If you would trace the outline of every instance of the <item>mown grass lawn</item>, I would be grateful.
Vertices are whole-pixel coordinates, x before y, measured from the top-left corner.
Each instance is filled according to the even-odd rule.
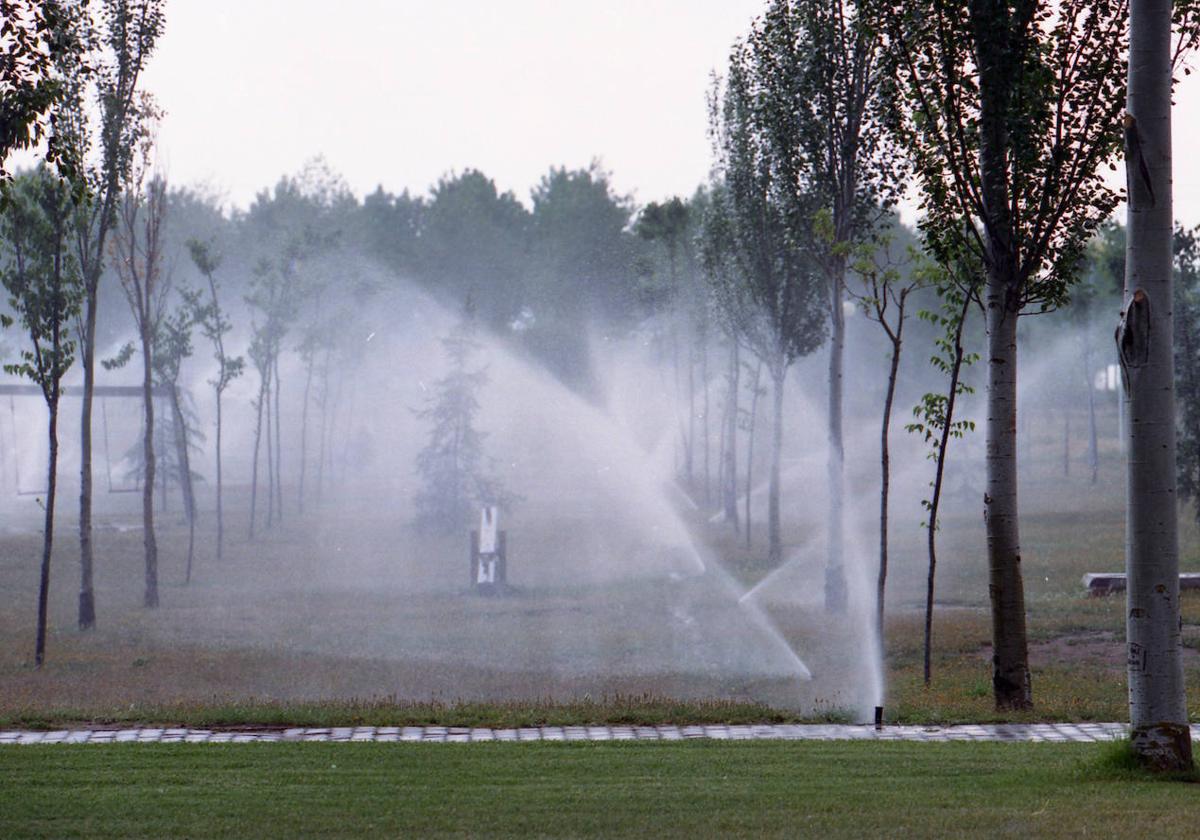
[[[227,837],[516,835],[877,837],[984,836],[1057,837],[1194,836],[1196,821],[1196,785],[1146,780],[1119,768],[1114,745],[796,742],[689,742],[673,744],[300,744],[47,746],[0,748],[0,835],[7,837]]]

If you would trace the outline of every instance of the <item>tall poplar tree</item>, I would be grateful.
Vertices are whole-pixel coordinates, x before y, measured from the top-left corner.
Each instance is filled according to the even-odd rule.
[[[712,190],[702,238],[704,264],[713,285],[719,316],[726,320],[731,334],[741,339],[764,363],[772,380],[774,416],[768,510],[769,560],[776,565],[782,561],[780,493],[784,384],[792,363],[819,348],[825,337],[824,285],[818,268],[797,237],[795,204],[785,196],[794,182],[791,157],[777,155],[778,148],[761,140],[777,113],[765,107],[762,85],[747,69],[749,47],[740,43],[734,47],[723,95],[714,89],[709,111],[719,181]]]
[[[1123,313],[1116,335],[1125,391],[1127,429],[1126,616],[1131,733],[1134,752],[1143,764],[1157,770],[1186,770],[1192,768],[1192,746],[1184,684],[1179,600],[1173,323],[1172,185],[1171,176],[1172,3],[1168,0],[1133,0],[1130,5],[1129,34],[1128,97],[1123,121],[1127,188],[1127,250]]]
[[[744,71],[755,80],[760,95],[759,109],[765,116],[758,141],[772,148],[773,159],[787,162],[779,188],[779,198],[788,203],[793,235],[806,247],[825,278],[830,341],[828,367],[828,551],[825,587],[826,606],[834,610],[844,609],[847,596],[844,567],[844,480],[843,381],[847,266],[854,245],[868,239],[901,184],[897,165],[902,161],[887,130],[881,82],[881,41],[862,0],[774,0],[747,38]]]
[[[79,524],[81,567],[78,625],[82,631],[94,627],[96,618],[93,584],[92,481],[92,413],[96,355],[96,325],[99,302],[99,283],[104,273],[108,238],[115,224],[118,200],[134,159],[135,148],[145,132],[145,121],[155,113],[152,103],[139,89],[139,79],[165,25],[165,0],[101,0],[97,16],[83,0],[74,0],[83,42],[91,47],[85,63],[65,78],[63,104],[55,122],[68,158],[77,162],[88,200],[77,216],[72,237],[85,288],[83,311],[77,325],[83,376],[80,430],[80,511]]]

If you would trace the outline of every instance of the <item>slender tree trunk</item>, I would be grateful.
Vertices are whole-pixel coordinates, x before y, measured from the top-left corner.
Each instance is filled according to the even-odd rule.
[[[737,435],[738,427],[741,360],[738,343],[733,338],[730,357],[729,392],[727,412],[727,442],[725,446],[722,489],[725,516],[737,533],[739,529],[739,515],[737,501],[738,472],[737,467]]]
[[[756,365],[753,386],[752,400],[749,420],[748,439],[746,459],[746,481],[745,514],[746,548],[751,550],[752,544],[751,527],[752,523],[751,510],[751,499],[753,487],[753,466],[754,446],[758,401],[759,403],[762,363],[760,359]]]
[[[309,400],[315,362],[315,352],[309,355],[307,362],[306,375],[302,404],[301,441],[299,459],[298,511],[302,516],[304,512],[304,503],[307,445],[307,427],[309,412]]]
[[[277,523],[282,523],[283,517],[283,509],[281,445],[281,434],[280,417],[281,407],[280,392],[281,388],[278,353],[273,360],[275,390],[274,398],[275,432],[274,436],[275,454],[275,492],[276,496],[275,505]]]
[[[768,524],[769,545],[768,558],[770,565],[776,566],[782,562],[782,549],[780,511],[780,489],[782,446],[783,404],[783,392],[787,368],[781,360],[773,372],[773,392],[774,420],[769,487]]]
[[[701,345],[701,382],[703,390],[703,421],[702,425],[704,456],[704,496],[706,505],[711,512],[712,502],[711,496],[710,443],[710,426],[709,422],[710,404],[708,358],[708,337],[706,328]]]
[[[316,496],[317,504],[321,505],[323,489],[329,417],[328,411],[329,393],[330,349],[327,347],[322,368],[320,408],[321,415],[320,422],[320,436],[316,480]]]
[[[216,496],[217,532],[216,558],[219,564],[223,559],[223,481],[222,468],[222,396],[223,388],[219,387],[216,390]],[[222,358],[222,367],[224,363]]]
[[[1098,445],[1093,374],[1090,329],[1090,317],[1083,333],[1083,355],[1086,391],[1088,400],[1089,437],[1088,446],[1088,463],[1090,471],[1090,483],[1094,485],[1098,479]]]
[[[260,371],[260,388],[258,398],[256,402],[256,425],[254,439],[252,466],[252,488],[248,538],[253,541],[255,533],[259,462],[259,458],[262,430],[262,420],[264,408],[265,392],[265,374]]]
[[[81,343],[83,374],[84,379],[81,403],[80,438],[80,508],[79,531],[81,567],[81,580],[78,604],[78,626],[81,631],[93,629],[96,623],[93,577],[92,497],[93,493],[92,470],[92,416],[94,385],[95,351],[95,339],[98,304],[96,286],[93,282],[88,288],[84,327]]]
[[[189,527],[189,538],[185,582],[190,583],[194,555],[195,507],[194,490],[190,467],[190,457],[186,422],[183,413],[177,385],[173,383],[169,385],[175,433],[177,459],[179,466],[181,491],[185,514]]]
[[[924,629],[923,672],[925,686],[930,686],[932,677],[932,633],[937,562],[936,537],[939,526],[938,518],[941,494],[944,483],[945,465],[949,442],[952,436],[955,410],[964,355],[962,338],[971,300],[968,296],[964,301],[955,330],[954,353],[944,419],[938,446],[934,478],[926,525],[928,561]]]
[[[694,492],[695,419],[696,415],[695,398],[695,331],[693,323],[692,333],[689,337],[688,388],[688,425],[687,434],[688,440],[686,452],[686,478],[689,492]]]
[[[169,509],[168,485],[169,473],[169,461],[161,469],[157,470],[159,477],[160,502],[159,507],[160,513],[166,513]]]
[[[902,308],[896,334],[891,338],[892,350],[881,425],[881,458],[880,527],[880,556],[877,582],[876,629],[881,651],[883,650],[884,628],[885,591],[888,568],[888,535],[890,479],[890,426],[897,380],[902,339],[903,313]]]
[[[843,431],[843,377],[845,330],[845,318],[842,304],[845,267],[845,258],[837,258],[834,263],[831,274],[830,295],[831,332],[829,365],[828,468],[829,498],[828,525],[828,551],[825,582],[825,604],[828,611],[841,613],[846,609],[847,595],[844,567],[844,454]]]
[[[145,417],[144,452],[143,521],[145,557],[145,582],[144,607],[155,608],[159,605],[157,574],[158,568],[157,546],[154,528],[153,497],[155,487],[156,465],[153,441],[154,417],[152,374],[152,338],[147,330],[143,330],[142,339],[143,374],[143,393]]]
[[[268,362],[263,395],[266,432],[265,446],[266,450],[267,478],[267,506],[266,527],[270,528],[274,525],[275,503],[275,483],[276,479],[274,455],[272,416],[271,410],[272,398],[272,387],[271,383],[272,369]]]
[[[1063,413],[1064,420],[1063,455],[1063,473],[1064,477],[1069,477],[1070,473],[1070,445],[1071,437],[1070,414],[1069,408],[1064,408]]]
[[[988,357],[986,443],[987,478],[984,502],[989,566],[989,587],[992,615],[994,697],[997,709],[1024,709],[1033,707],[1028,657],[1018,521],[1017,464],[1017,371],[1016,310],[1010,299],[1011,284],[1007,275],[998,271],[989,271],[987,286]]]
[[[1125,385],[1129,437],[1126,540],[1128,676],[1133,749],[1143,764],[1157,770],[1192,769],[1192,751],[1182,666],[1179,598],[1172,289],[1171,30],[1172,4],[1167,0],[1133,0],[1131,7],[1130,49],[1126,136],[1126,160],[1129,204],[1124,310],[1117,338]]]
[[[47,496],[44,517],[44,537],[40,571],[35,650],[35,667],[40,669],[44,662],[48,614],[48,598],[51,558],[52,554],[56,492],[58,446],[57,425],[58,406],[57,399],[48,402],[48,434],[49,456],[47,483]]]

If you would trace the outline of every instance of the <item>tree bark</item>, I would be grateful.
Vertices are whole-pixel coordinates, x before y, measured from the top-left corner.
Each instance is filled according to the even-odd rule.
[[[304,502],[307,449],[307,428],[309,413],[309,400],[315,362],[315,351],[313,351],[307,360],[305,384],[303,393],[301,427],[301,437],[299,458],[298,499],[298,511],[301,516],[304,512]]]
[[[48,614],[48,597],[51,559],[52,555],[58,448],[57,423],[58,407],[56,399],[48,404],[49,419],[48,428],[49,459],[47,481],[47,495],[44,518],[44,537],[40,571],[35,649],[35,667],[40,669],[44,662]]]
[[[1025,709],[1033,707],[1028,655],[1019,536],[1017,478],[1017,352],[1016,333],[1017,313],[1011,301],[1011,286],[1006,274],[989,270],[986,302],[988,333],[987,412],[986,425],[986,487],[984,503],[989,569],[989,592],[992,612],[993,684],[995,704],[998,709]]]
[[[153,440],[154,418],[152,374],[152,336],[144,329],[142,333],[143,385],[143,394],[145,418],[144,451],[143,520],[145,560],[145,578],[144,607],[155,608],[159,605],[157,574],[157,546],[154,528],[153,497],[155,488],[156,466]]]
[[[890,429],[902,342],[903,312],[901,308],[896,332],[891,337],[892,350],[881,425],[881,442],[880,540],[880,555],[877,581],[876,606],[876,630],[882,652],[884,635],[885,590],[888,570],[888,541],[890,478]]]
[[[1017,493],[1017,324],[1021,303],[1021,286],[1014,235],[1009,182],[1010,126],[1014,62],[1022,60],[1021,48],[1009,36],[997,38],[997,26],[1010,27],[1010,7],[996,0],[971,0],[969,9],[979,78],[979,156],[980,190],[984,212],[986,284],[985,297],[987,328],[987,414],[986,425],[987,475],[984,503],[987,538],[993,645],[993,691],[997,710],[1032,708],[1019,537]]]
[[[1093,378],[1090,329],[1090,316],[1083,332],[1083,357],[1086,391],[1088,399],[1089,436],[1088,445],[1088,463],[1090,471],[1090,483],[1094,485],[1098,479],[1098,445],[1095,402],[1095,387]]]
[[[781,363],[772,371],[773,383],[774,424],[772,432],[772,446],[769,489],[768,520],[769,549],[768,558],[771,565],[775,566],[782,562],[782,551],[780,509],[780,491],[783,413],[783,392],[786,375],[787,366]]]
[[[762,365],[761,359],[756,366],[753,384],[753,389],[748,432],[748,438],[746,458],[746,478],[745,515],[746,549],[751,549],[752,545],[751,524],[752,526],[751,508],[754,444]]]
[[[216,502],[217,526],[217,535],[216,558],[219,564],[223,558],[223,490],[222,457],[222,388],[217,388],[216,393]],[[223,353],[222,355],[222,367],[224,366]]]
[[[843,376],[845,333],[845,318],[842,306],[845,259],[835,258],[831,273],[830,290],[831,335],[829,365],[828,444],[828,472],[829,494],[828,527],[828,549],[825,579],[825,606],[828,611],[839,613],[846,611],[847,593],[844,569],[844,467],[843,408]]]
[[[1133,0],[1130,9],[1130,55],[1125,143],[1129,207],[1124,309],[1117,337],[1125,387],[1128,427],[1126,560],[1129,699],[1133,749],[1141,762],[1154,770],[1181,770],[1193,767],[1182,664],[1179,601],[1172,290],[1171,31],[1172,4],[1167,0]]]
[[[262,418],[264,409],[265,391],[265,375],[260,373],[260,388],[258,398],[256,402],[256,426],[255,431],[252,464],[252,481],[248,539],[253,540],[255,535],[259,459],[262,429]]]
[[[273,362],[275,387],[274,400],[275,428],[274,432],[275,458],[275,489],[276,497],[275,502],[276,518],[277,522],[282,523],[283,515],[282,472],[281,459],[281,434],[280,417],[281,407],[280,392],[281,388],[278,353],[276,353]]]
[[[79,528],[81,571],[81,580],[78,604],[78,626],[81,631],[93,629],[96,623],[93,577],[94,555],[92,533],[92,502],[93,492],[92,469],[92,415],[94,384],[95,352],[95,339],[98,304],[95,284],[89,287],[87,296],[84,329],[81,344],[84,381],[81,402],[80,439],[80,513]]]
[[[266,430],[265,440],[267,472],[267,510],[265,527],[269,529],[274,525],[275,501],[275,470],[272,417],[271,411],[272,399],[272,389],[271,385],[272,367],[268,363],[263,393]]]
[[[739,529],[739,514],[737,504],[738,473],[737,468],[737,438],[739,407],[740,377],[740,358],[739,347],[736,339],[731,339],[730,369],[727,414],[727,440],[724,450],[722,477],[722,487],[724,514],[736,533]]]
[[[189,527],[188,551],[186,565],[185,582],[190,583],[194,556],[195,509],[195,501],[190,464],[190,456],[186,422],[183,413],[177,384],[170,383],[170,394],[175,434],[176,451],[180,474],[179,478],[185,513]]]
[[[1069,477],[1070,473],[1070,441],[1071,437],[1070,422],[1070,407],[1063,409],[1064,426],[1063,449],[1063,473],[1064,477]]]

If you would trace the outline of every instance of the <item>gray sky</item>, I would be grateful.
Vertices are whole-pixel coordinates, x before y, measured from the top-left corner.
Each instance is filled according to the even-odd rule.
[[[175,184],[208,184],[233,204],[245,206],[258,192],[320,153],[360,196],[381,183],[387,190],[423,193],[443,174],[477,167],[523,200],[550,166],[585,167],[595,157],[612,173],[615,187],[641,203],[690,192],[706,178],[710,162],[705,98],[711,71],[724,68],[729,47],[765,5],[765,0],[458,0],[348,0],[335,6],[324,0],[168,0],[168,27],[144,80],[168,113],[160,132],[160,157]],[[1175,197],[1177,217],[1191,226],[1200,223],[1200,92],[1192,76],[1177,89],[1175,117]]]
[[[611,0],[602,4],[575,0],[460,0],[450,3],[409,0],[354,0],[334,5],[322,0],[169,0],[167,29],[144,80],[168,113],[160,132],[160,156],[175,183],[208,182],[240,206],[283,174],[297,172],[306,159],[321,153],[360,196],[381,183],[387,190],[423,193],[443,174],[474,166],[526,201],[530,189],[551,166],[585,167],[595,157],[612,173],[616,188],[643,203],[677,193],[688,194],[705,179],[709,164],[705,98],[710,70],[724,65],[729,46],[762,8],[763,0]]]

